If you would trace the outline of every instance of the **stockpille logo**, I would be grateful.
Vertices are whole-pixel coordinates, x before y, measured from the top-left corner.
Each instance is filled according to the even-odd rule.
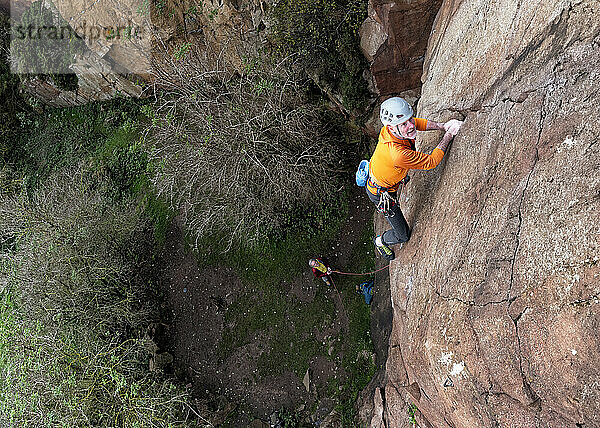
[[[110,40],[138,40],[142,38],[142,29],[129,20],[125,25],[104,26],[102,25],[89,25],[85,20],[74,28],[68,25],[36,25],[32,24],[24,25],[21,24],[12,26],[12,32],[13,40],[68,40],[77,39],[92,42],[99,39]]]

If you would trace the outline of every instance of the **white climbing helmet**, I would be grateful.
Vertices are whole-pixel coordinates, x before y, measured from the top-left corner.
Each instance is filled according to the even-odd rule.
[[[399,97],[393,97],[386,100],[381,104],[380,111],[380,119],[384,126],[389,125],[394,126],[403,123],[408,120],[413,116],[413,109],[407,101]]]

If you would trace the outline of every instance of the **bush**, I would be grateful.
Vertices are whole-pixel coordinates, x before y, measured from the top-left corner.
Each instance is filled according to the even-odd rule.
[[[19,115],[20,125],[20,132],[16,141],[12,142],[13,148],[9,157],[10,162],[15,165],[22,171],[28,191],[32,191],[49,176],[64,168],[70,168],[86,159],[97,169],[101,170],[115,186],[115,194],[120,194],[133,184],[136,175],[145,168],[145,154],[136,149],[139,139],[139,128],[143,126],[137,119],[141,117],[137,100],[122,99],[118,98],[109,102],[91,103],[84,106],[65,108],[46,108],[41,112]],[[130,166],[120,165],[129,162]]]
[[[362,0],[282,0],[275,3],[271,11],[273,23],[273,41],[285,55],[293,54],[299,57],[298,63],[324,90],[331,89],[335,93],[341,94],[343,106],[349,110],[363,108],[368,95],[365,81],[362,77],[362,72],[368,65],[359,48],[359,29],[367,15],[367,2]]]
[[[133,326],[149,321],[148,309],[139,304],[147,300],[145,295],[136,295],[145,287],[139,287],[140,273],[137,268],[143,265],[150,249],[139,246],[138,242],[143,242],[148,229],[147,221],[141,216],[135,204],[118,204],[106,197],[102,189],[92,183],[87,184],[82,171],[71,176],[65,172],[52,177],[29,199],[19,200],[18,205],[7,203],[13,211],[7,212],[2,229],[18,238],[20,287],[24,291],[23,302],[43,312],[35,315],[36,319],[50,322],[57,313],[68,323],[75,321],[85,329],[91,328],[102,331],[122,330],[126,325]]]
[[[11,73],[8,58],[8,50],[10,42],[9,23],[9,18],[0,12],[0,169],[5,164],[12,155],[19,135],[20,127],[19,121],[16,114],[24,111],[24,104],[19,95],[19,77]],[[0,185],[3,183],[0,178]]]
[[[0,425],[21,426],[173,426],[183,424],[192,410],[187,392],[160,372],[149,370],[149,360],[155,347],[147,334],[148,326],[157,319],[153,284],[151,227],[136,204],[126,200],[121,203],[106,195],[102,183],[92,183],[82,170],[54,174],[30,197],[10,197],[0,194],[0,269],[6,281],[0,285]]]
[[[169,198],[173,206],[179,210],[196,240],[211,233],[224,232],[228,238],[221,249],[229,249],[233,242],[255,242],[280,230],[285,222],[285,213],[297,205],[308,206],[329,197],[336,186],[339,169],[339,137],[332,132],[332,125],[326,123],[320,106],[309,103],[303,94],[304,86],[291,72],[292,65],[288,60],[272,65],[258,57],[246,64],[243,73],[230,72],[233,68],[224,63],[217,69],[220,57],[206,52],[190,55],[188,60],[173,61],[173,69],[156,75],[156,82],[166,93],[163,99],[145,110],[152,122],[151,135],[154,145],[150,157],[158,167],[154,182],[159,194]]]

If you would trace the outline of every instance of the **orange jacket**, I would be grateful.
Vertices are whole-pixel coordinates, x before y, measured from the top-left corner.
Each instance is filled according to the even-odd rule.
[[[379,139],[377,146],[370,161],[369,169],[370,175],[380,187],[388,188],[388,191],[396,191],[400,183],[406,176],[409,169],[422,169],[427,170],[435,168],[440,162],[445,153],[439,148],[434,149],[431,155],[415,151],[414,140],[397,138],[390,133],[385,125],[380,132]],[[427,119],[415,118],[415,126],[418,131],[425,131],[427,126]],[[368,181],[367,188],[371,193],[377,195],[377,189]]]

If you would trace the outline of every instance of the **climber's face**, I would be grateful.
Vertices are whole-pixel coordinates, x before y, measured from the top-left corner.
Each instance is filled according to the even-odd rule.
[[[412,118],[396,126],[396,130],[402,137],[410,139],[415,139],[416,135],[417,130],[416,130],[414,118]]]

